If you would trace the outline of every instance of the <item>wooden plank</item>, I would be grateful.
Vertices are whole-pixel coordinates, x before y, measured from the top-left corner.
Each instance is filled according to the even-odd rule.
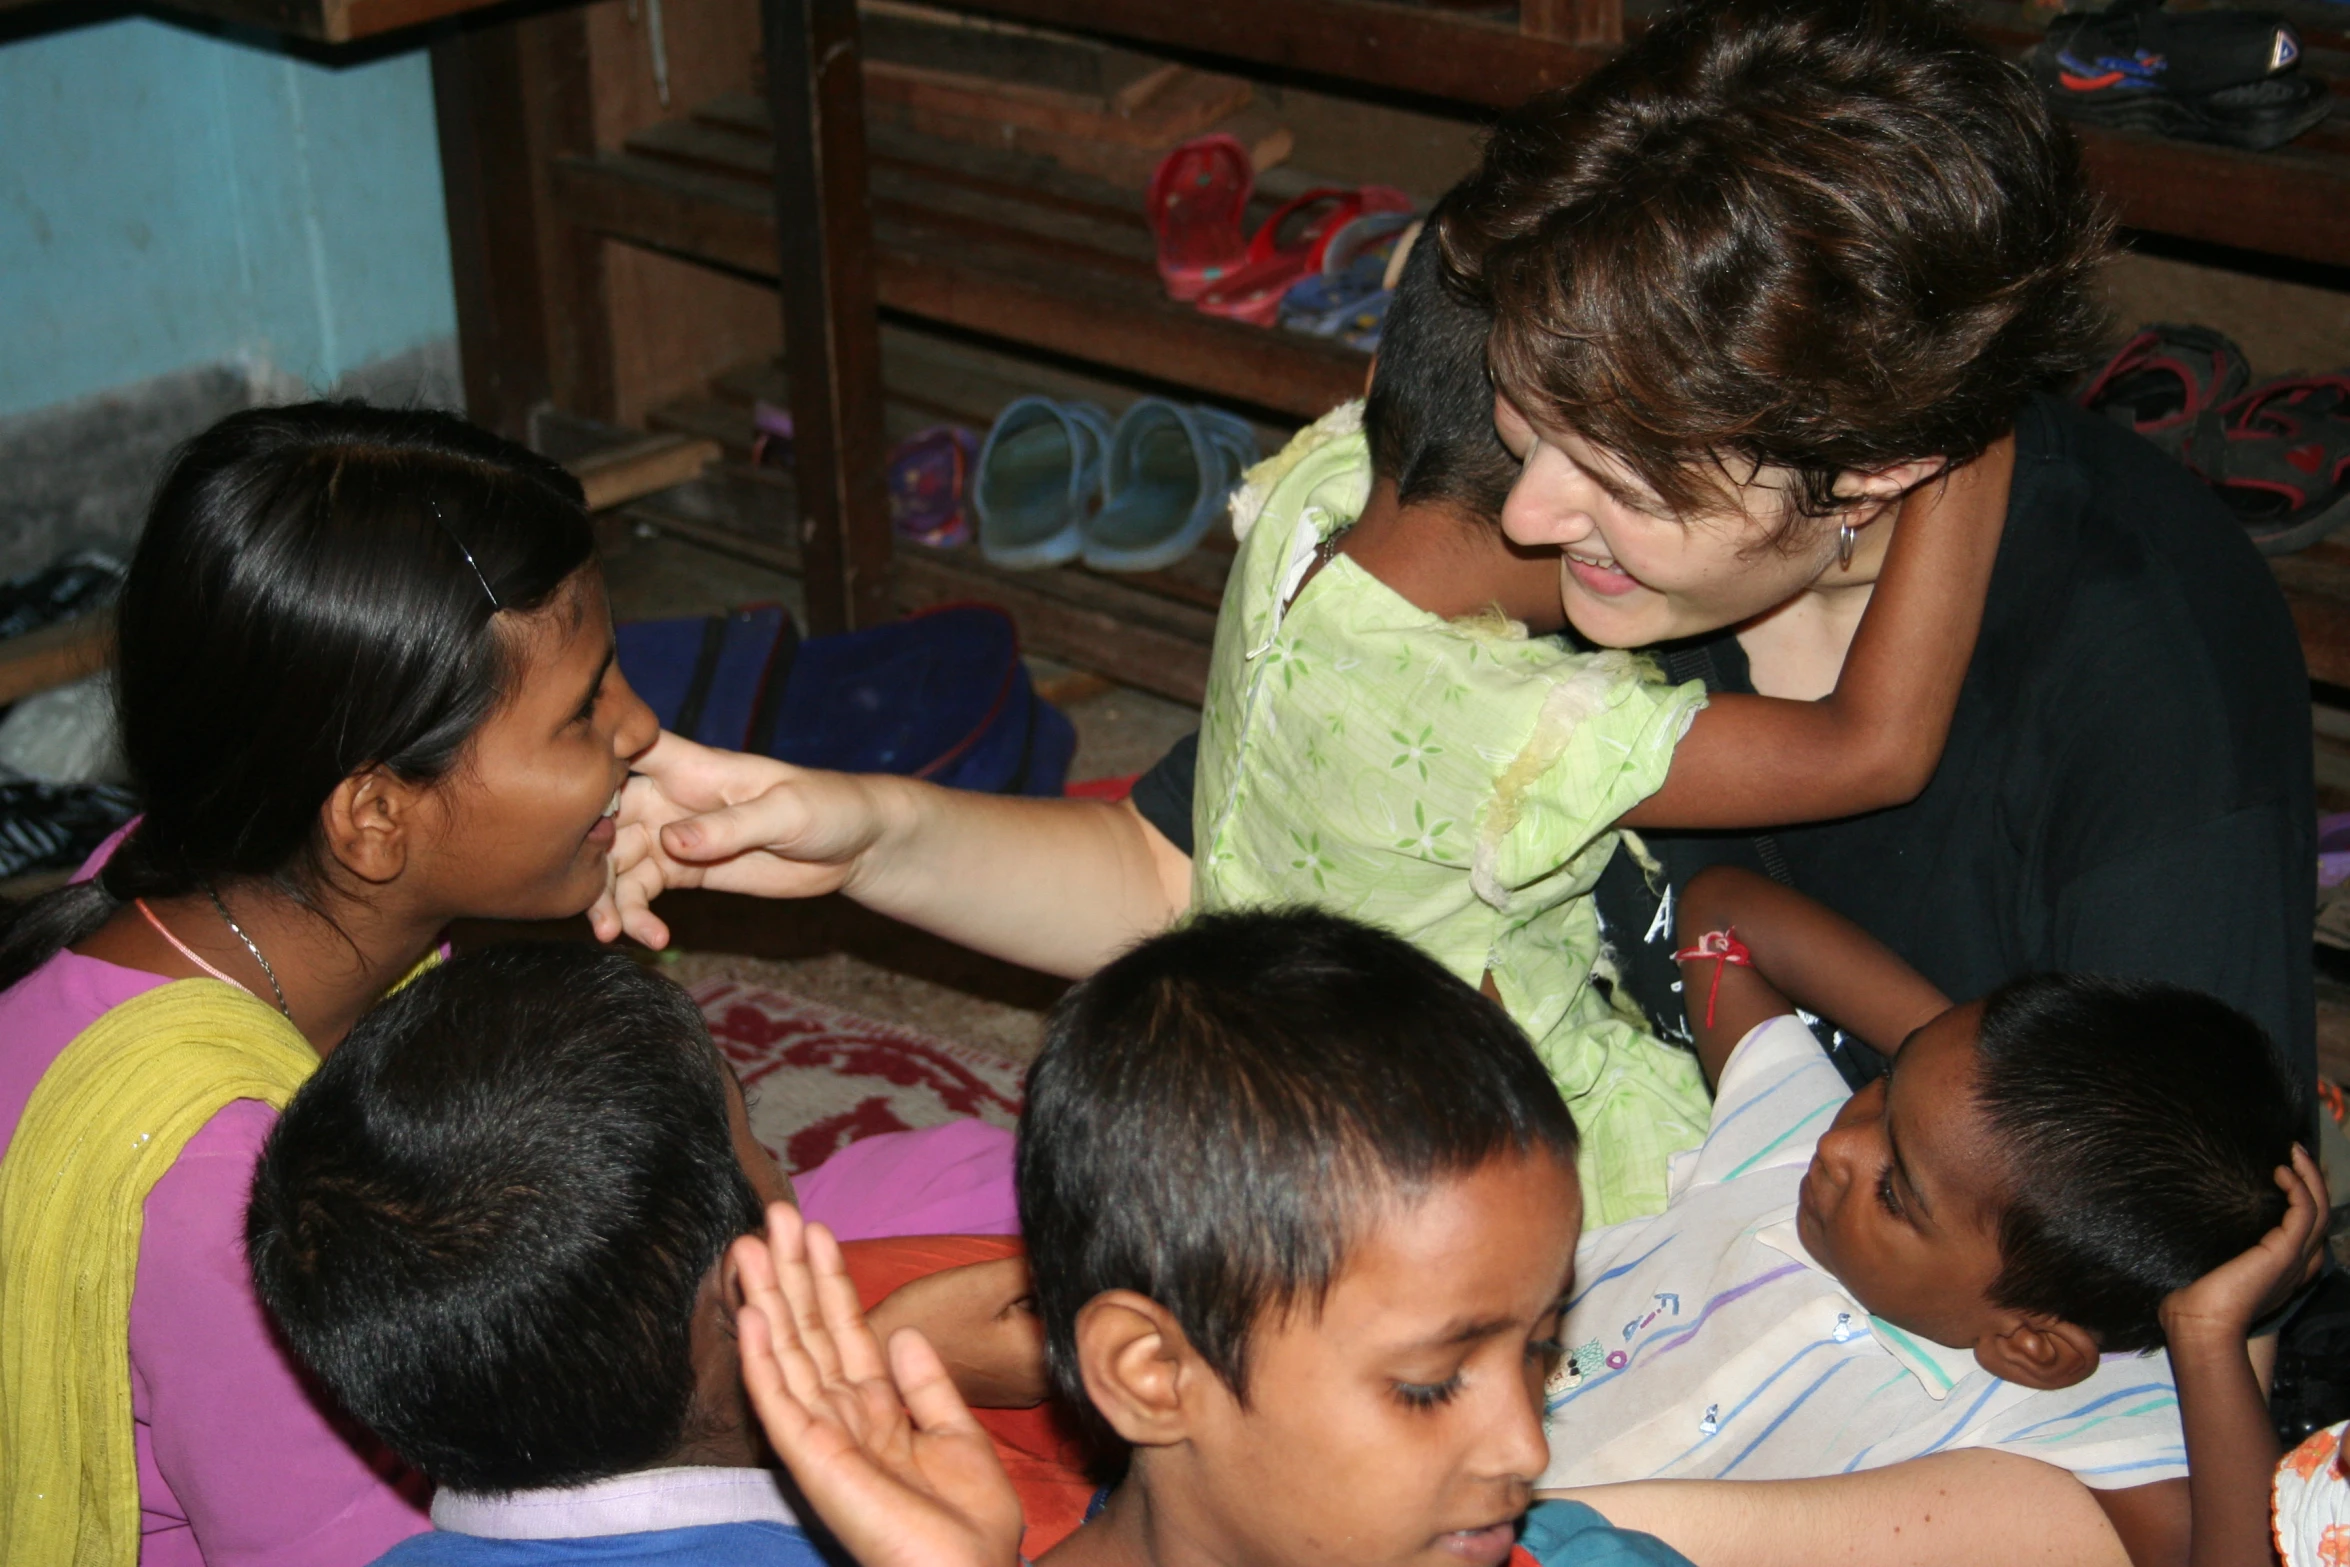
[[[1234,77],[1171,66],[1146,101],[1145,113],[1123,114],[1105,98],[1086,99],[1013,81],[1000,82],[965,74],[869,60],[865,72],[868,93],[876,103],[894,105],[919,121],[924,116],[996,122],[1011,132],[1020,129],[1163,151],[1247,106],[1254,96],[1250,83]]]
[[[1210,318],[1161,297],[1153,285],[1119,289],[1119,279],[1035,266],[936,233],[894,228],[884,231],[880,296],[893,308],[1157,379],[1199,388],[1209,394],[1310,420],[1363,390],[1369,357],[1336,342]]]
[[[973,554],[940,552],[911,547],[901,551],[897,567],[898,603],[907,611],[947,602],[978,600],[1003,607],[1017,623],[1024,649],[1104,675],[1110,679],[1196,705],[1204,700],[1214,617],[1212,613],[1158,599],[1142,591],[1068,568],[1045,572],[1013,573],[990,567]]]
[[[889,307],[1308,420],[1362,391],[1369,356],[1331,341],[1210,318],[1164,298],[1153,280],[1070,267],[1043,244],[976,236],[970,225],[894,207],[875,227],[880,252],[873,262],[880,302]],[[741,181],[629,154],[557,160],[553,178],[558,205],[574,221],[608,234],[748,271],[773,272],[763,259],[774,225],[756,189]]]
[[[2350,545],[2328,540],[2302,552],[2272,559],[2270,564],[2293,615],[2301,640],[2311,679],[2350,687]]]
[[[582,484],[589,511],[606,510],[696,478],[722,454],[718,441],[671,434],[656,434],[576,460],[566,465]]]
[[[625,154],[554,159],[551,182],[558,208],[572,221],[607,235],[767,279],[776,277],[776,227],[771,198],[765,189],[745,182]]]
[[[907,430],[947,419],[986,429],[1009,402],[1028,394],[1097,402],[1115,417],[1139,396],[1156,390],[1047,363],[1015,346],[993,347],[948,337],[921,326],[884,322],[881,334],[885,387],[894,430],[899,419],[920,420]],[[778,362],[754,361],[730,368],[711,381],[711,393],[736,405],[735,421],[742,426],[754,400],[785,406],[788,386]],[[1260,451],[1275,452],[1295,433],[1296,420],[1254,423]],[[1203,548],[1230,548],[1213,531]]]
[[[701,515],[658,498],[633,504],[621,512],[622,517],[699,544],[730,557],[794,575],[802,574],[803,558],[795,540],[789,531],[770,529],[754,533],[722,518]]]
[[[891,537],[883,473],[883,414],[871,221],[867,210],[862,85],[855,0],[760,0],[771,113],[777,131],[770,241],[778,258],[787,360],[790,366],[801,537],[811,628],[819,633],[879,622],[890,614]]]
[[[172,9],[330,44],[353,41],[449,18],[496,4],[501,0],[204,0]],[[0,12],[40,4],[44,0],[0,0]],[[79,20],[81,13],[65,8],[63,14]]]
[[[113,621],[111,611],[102,611],[0,641],[0,706],[11,704],[26,697],[83,678],[108,666],[113,650]]]
[[[1438,11],[1359,0],[1163,0],[960,0],[962,8],[1084,34],[1097,34],[1300,73],[1492,107],[1511,107],[1538,91],[1578,80],[1604,60],[1608,51],[1598,47],[1529,36],[1506,24],[1446,16]]]
[[[1622,43],[1624,35],[1622,0],[1520,0],[1520,30],[1529,36],[1574,44],[1613,45]]]
[[[872,159],[869,189],[875,211],[936,215],[942,223],[957,220],[969,232],[1009,240],[1055,241],[1091,253],[1087,258],[1155,281],[1155,248],[1138,204],[1132,200],[1083,204],[1060,195],[1038,192],[1000,180],[967,177],[962,171],[903,159]],[[775,152],[769,138],[694,120],[662,122],[627,138],[627,151],[709,173],[767,184]]]
[[[2350,157],[2291,146],[2262,153],[2079,128],[2086,167],[2125,225],[2147,231],[2337,266],[2350,262]]]

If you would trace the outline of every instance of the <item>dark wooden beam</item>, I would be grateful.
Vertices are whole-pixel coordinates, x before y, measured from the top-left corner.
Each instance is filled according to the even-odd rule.
[[[1510,25],[1370,0],[1002,0],[957,0],[960,7],[1069,30],[1182,49],[1292,71],[1467,103],[1507,108],[1546,88],[1570,83],[1597,67],[1610,49],[1526,35]]]
[[[527,439],[533,410],[551,401],[587,417],[609,418],[613,375],[599,241],[592,232],[566,223],[556,213],[549,186],[551,158],[593,150],[593,126],[585,22],[576,8],[526,18],[477,20],[436,39],[432,46],[434,90],[468,413],[475,421],[517,439]]]
[[[2123,224],[2135,229],[2335,266],[2350,263],[2350,152],[2330,146],[2327,131],[2313,132],[2308,142],[2258,153],[2151,137],[2083,129],[2080,133],[2087,169]]]
[[[1573,44],[1608,46],[1622,43],[1624,36],[1623,0],[1520,0],[1520,30],[1529,36]]]
[[[889,619],[891,539],[883,472],[883,412],[871,218],[867,209],[862,84],[855,0],[761,0],[775,141],[774,232],[795,433],[794,448],[810,622],[819,634]]]
[[[2311,678],[2336,685],[2350,686],[2350,544],[2326,540],[2300,553],[2274,558],[2270,563],[2296,622]]]

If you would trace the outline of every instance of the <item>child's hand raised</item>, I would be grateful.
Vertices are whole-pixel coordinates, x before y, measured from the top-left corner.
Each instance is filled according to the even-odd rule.
[[[2175,1349],[2185,1340],[2241,1345],[2250,1326],[2280,1307],[2316,1275],[2323,1262],[2328,1205],[2326,1187],[2313,1156],[2296,1145],[2291,1168],[2279,1167],[2275,1179],[2288,1195],[2288,1209],[2281,1222],[2254,1247],[2166,1298],[2160,1309],[2161,1326]]]
[[[796,1210],[779,1203],[770,1208],[768,1238],[742,1237],[732,1251],[746,1300],[738,1315],[744,1381],[770,1441],[824,1521],[865,1567],[1015,1567],[1022,1530],[1020,1505],[985,1433],[973,1419],[935,1352],[917,1330],[893,1334],[886,1359],[864,1320],[837,1244],[821,1225],[804,1225]]]

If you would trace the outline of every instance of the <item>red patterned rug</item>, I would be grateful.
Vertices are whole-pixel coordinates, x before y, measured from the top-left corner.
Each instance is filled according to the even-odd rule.
[[[970,1115],[1010,1129],[1018,1113],[1024,1067],[1009,1059],[794,995],[726,979],[711,979],[689,987],[715,1039],[733,1062],[749,1096],[752,1130],[791,1174],[811,1169],[849,1142],[874,1134],[936,1125]]]

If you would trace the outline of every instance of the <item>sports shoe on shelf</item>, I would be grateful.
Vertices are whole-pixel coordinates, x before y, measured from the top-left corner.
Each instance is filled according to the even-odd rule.
[[[2327,118],[2332,98],[2324,83],[2299,72],[2303,43],[2291,23],[2271,12],[2220,9],[2173,13],[2158,0],[2118,0],[2102,11],[2064,13],[2050,22],[2046,36],[2030,57],[2029,67],[2058,111],[2089,124],[2259,150],[2283,145]]]

